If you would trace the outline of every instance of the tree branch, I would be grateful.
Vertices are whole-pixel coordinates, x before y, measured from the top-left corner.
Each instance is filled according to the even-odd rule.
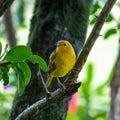
[[[80,72],[82,68],[85,63],[91,49],[99,35],[101,29],[105,21],[105,20],[114,4],[117,1],[115,0],[108,0],[105,5],[97,19],[96,23],[90,35],[87,40],[86,44],[84,46],[83,50],[82,50],[80,55],[79,55],[78,59],[74,68],[69,76],[69,78],[65,81],[66,89],[67,90],[62,90],[58,89],[54,92],[53,92],[49,98],[49,99],[44,98],[35,103],[18,115],[18,117],[14,120],[22,120],[29,119],[34,114],[36,113],[34,112],[38,112],[48,106],[54,103],[58,102],[63,99],[71,95],[75,92],[76,92],[79,87],[81,84],[82,83],[77,83],[71,84],[70,80],[71,81],[76,81],[79,73]]]
[[[80,54],[76,63],[75,67],[74,67],[76,71],[72,71],[72,72],[69,77],[65,82],[65,84],[69,84],[70,81],[71,83],[71,79],[74,75],[74,80],[76,80],[78,76],[78,75],[86,61],[89,54],[93,46],[100,34],[100,32],[105,21],[105,20],[110,12],[110,11],[115,3],[117,1],[115,0],[108,0],[104,6],[100,14],[99,15],[96,20],[96,23],[93,28],[88,38],[86,43],[85,44]]]
[[[12,19],[11,10],[9,7],[5,12],[4,16],[3,19],[4,17],[4,22],[5,26],[7,39],[9,43],[10,47],[11,48],[15,46],[16,45],[16,41],[17,41],[15,36],[15,32]]]
[[[12,63],[10,62],[4,61],[6,62],[0,62],[0,67],[6,67]]]
[[[8,7],[12,4],[14,0],[0,0],[0,16],[2,16],[2,15]]]
[[[77,92],[78,89],[81,84],[80,82],[78,83],[72,84],[68,87],[67,88],[66,90],[57,89],[55,92],[51,93],[50,97],[49,98],[48,100],[46,97],[41,100],[40,100],[32,105],[28,108],[26,109],[20,114],[18,116],[15,120],[23,120],[30,119],[32,116],[33,115],[37,112],[41,112],[39,111],[42,110],[44,108],[45,108],[51,104],[58,102],[63,99],[71,95],[76,92]]]

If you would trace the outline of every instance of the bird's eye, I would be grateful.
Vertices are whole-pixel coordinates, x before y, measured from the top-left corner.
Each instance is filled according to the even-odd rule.
[[[64,45],[65,46],[66,46],[65,42]]]

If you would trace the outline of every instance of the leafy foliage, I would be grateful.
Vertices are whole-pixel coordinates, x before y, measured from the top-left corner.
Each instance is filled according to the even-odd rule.
[[[112,14],[109,14],[108,18],[107,16],[106,22],[108,22],[108,23],[115,19]]]
[[[9,51],[8,52],[3,54],[2,56],[1,54],[0,68],[0,72],[1,78],[3,81],[5,86],[6,85],[9,83],[9,78],[8,73],[11,67],[17,74],[18,78],[18,91],[19,95],[22,95],[25,89],[26,85],[28,85],[29,82],[31,77],[31,71],[27,63],[25,62],[28,61],[29,61],[35,64],[36,63],[38,63],[41,69],[45,72],[47,71],[47,65],[45,61],[41,57],[37,55],[33,55],[30,48],[26,46],[22,45],[18,45],[20,46],[17,46],[13,48]],[[0,48],[1,50],[2,48],[2,47]]]
[[[10,93],[10,92],[7,92],[7,90],[4,91],[2,92],[2,91],[0,91],[0,118],[1,120],[6,120],[7,119],[6,116],[9,116],[9,114],[11,110],[11,104],[12,104],[13,98],[14,97],[14,94],[12,92]],[[10,90],[9,91],[10,91]]]
[[[104,37],[104,39],[108,39],[111,35],[113,35],[117,33],[117,29],[113,28],[112,28],[110,29],[109,29],[105,32]]]
[[[91,12],[89,13],[94,14],[98,11],[98,9],[102,8],[101,7],[98,1],[95,2],[97,3],[93,4]]]
[[[4,60],[12,62],[18,62],[23,61],[30,57],[32,54],[31,49],[28,47],[22,45],[18,45],[20,46],[17,46],[13,48],[5,55]]]
[[[48,68],[47,67],[46,63],[42,57],[41,59],[41,57],[36,55],[33,55],[27,59],[33,63],[37,63],[35,62],[39,63],[40,68],[44,71],[46,72]]]

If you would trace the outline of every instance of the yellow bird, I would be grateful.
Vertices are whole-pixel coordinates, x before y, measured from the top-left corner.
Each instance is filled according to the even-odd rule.
[[[57,46],[55,50],[51,53],[49,60],[48,71],[49,74],[46,82],[46,87],[49,87],[50,84],[53,78],[53,77],[57,78],[58,84],[62,87],[64,88],[64,85],[59,81],[58,77],[62,77],[66,75],[74,66],[76,61],[76,56],[73,48],[71,44],[66,40],[61,40],[57,42]]]

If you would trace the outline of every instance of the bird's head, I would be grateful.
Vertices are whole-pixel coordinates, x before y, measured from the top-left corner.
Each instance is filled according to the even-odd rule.
[[[71,45],[67,40],[61,40],[57,42],[57,47],[67,47]]]
[[[73,50],[72,46],[69,41],[65,40],[61,40],[57,42],[57,50],[62,52],[66,52],[71,50],[72,48]]]

